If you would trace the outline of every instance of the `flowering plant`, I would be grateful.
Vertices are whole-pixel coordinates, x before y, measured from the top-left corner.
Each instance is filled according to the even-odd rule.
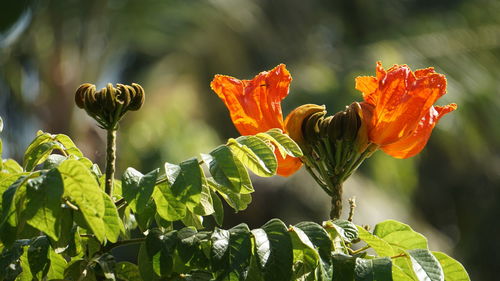
[[[98,91],[92,84],[83,84],[76,92],[75,103],[91,115],[108,134],[106,174],[79,150],[67,135],[39,132],[27,149],[22,164],[10,158],[0,161],[0,189],[2,193],[0,217],[0,280],[311,280],[470,280],[462,264],[443,253],[429,251],[426,238],[404,223],[388,220],[377,224],[372,231],[353,223],[354,202],[347,219],[341,219],[342,184],[362,162],[378,149],[398,158],[410,157],[421,151],[440,117],[456,108],[454,104],[442,107],[432,105],[445,91],[445,78],[430,69],[411,72],[407,66],[395,66],[386,71],[378,64],[376,77],[359,77],[355,87],[363,92],[364,102],[355,102],[342,111],[328,117],[324,106],[309,104],[298,107],[283,120],[280,102],[288,94],[291,75],[283,64],[248,81],[217,75],[211,83],[212,88],[226,104],[236,127],[242,135],[210,151],[177,164],[167,163],[162,167],[144,174],[133,168],[127,168],[120,179],[115,179],[116,139],[118,124],[126,112],[140,109],[145,100],[144,90],[139,84],[108,86]],[[251,230],[243,223],[229,229],[205,229],[205,220],[209,215],[220,226],[224,217],[223,200],[236,211],[245,209],[252,199],[253,187],[247,169],[262,177],[277,175],[290,176],[303,165],[332,200],[330,219],[321,223],[305,222],[287,226],[280,219],[272,219],[261,227]],[[117,262],[112,249],[139,243],[138,263]]]

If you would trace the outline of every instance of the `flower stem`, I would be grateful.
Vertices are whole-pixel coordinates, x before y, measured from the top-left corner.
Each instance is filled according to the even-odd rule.
[[[114,175],[115,171],[116,151],[116,129],[107,129],[107,145],[106,158],[105,191],[111,197],[113,193]]]
[[[342,211],[342,197],[343,189],[342,184],[335,184],[332,189],[331,200],[331,204],[330,219],[333,220],[339,219],[341,215]]]

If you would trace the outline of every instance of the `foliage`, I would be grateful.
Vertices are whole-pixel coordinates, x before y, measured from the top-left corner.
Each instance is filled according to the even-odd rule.
[[[22,165],[11,159],[1,160],[0,189],[2,193],[0,209],[0,280],[269,280],[470,280],[462,265],[445,254],[428,250],[426,238],[403,223],[389,220],[376,225],[373,232],[345,220],[327,221],[320,225],[313,222],[303,222],[289,227],[278,219],[273,219],[260,228],[251,230],[243,223],[229,229],[203,230],[204,217],[211,215],[220,226],[223,219],[223,200],[236,211],[245,209],[252,199],[253,187],[246,167],[258,176],[271,176],[276,173],[277,165],[274,149],[295,157],[301,156],[301,151],[293,141],[279,130],[274,129],[265,133],[233,139],[198,158],[192,158],[177,164],[166,163],[163,171],[157,169],[145,174],[129,167],[120,180],[116,180],[112,197],[104,192],[104,178],[98,166],[85,157],[68,136],[60,134],[54,135],[40,131],[26,150]],[[133,243],[140,243],[138,265],[127,262],[116,262],[111,249]],[[131,238],[137,227],[143,232],[140,237]]]

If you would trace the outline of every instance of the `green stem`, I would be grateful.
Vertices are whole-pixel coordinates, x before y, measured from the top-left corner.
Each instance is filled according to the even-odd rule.
[[[343,188],[341,183],[333,186],[332,191],[331,198],[331,202],[330,219],[333,220],[339,219],[341,215],[342,211],[342,198]]]
[[[113,194],[114,175],[115,171],[116,151],[116,129],[112,128],[107,130],[107,142],[106,161],[106,165],[105,192],[111,197]]]

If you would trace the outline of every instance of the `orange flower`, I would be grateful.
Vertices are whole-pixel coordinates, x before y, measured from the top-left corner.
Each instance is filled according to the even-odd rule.
[[[418,154],[425,146],[431,134],[432,130],[441,117],[457,108],[457,104],[451,104],[444,106],[433,106],[435,102],[446,93],[446,80],[444,75],[436,73],[432,67],[412,72],[407,65],[395,65],[386,71],[378,61],[376,69],[376,77],[366,76],[356,78],[356,89],[362,92],[365,102],[362,103],[364,119],[367,123],[370,141],[380,146],[383,151],[396,158],[407,158]]]
[[[274,128],[278,128],[286,132],[284,125],[281,107],[281,101],[288,95],[290,83],[292,79],[290,74],[283,63],[270,70],[262,72],[257,75],[251,80],[240,80],[233,77],[221,75],[216,75],[210,85],[213,91],[222,99],[229,110],[232,121],[239,132],[243,135],[253,135]],[[278,161],[278,174],[284,176],[288,176],[292,174],[300,168],[302,164],[300,159],[288,156],[283,159],[280,153],[275,153]]]

